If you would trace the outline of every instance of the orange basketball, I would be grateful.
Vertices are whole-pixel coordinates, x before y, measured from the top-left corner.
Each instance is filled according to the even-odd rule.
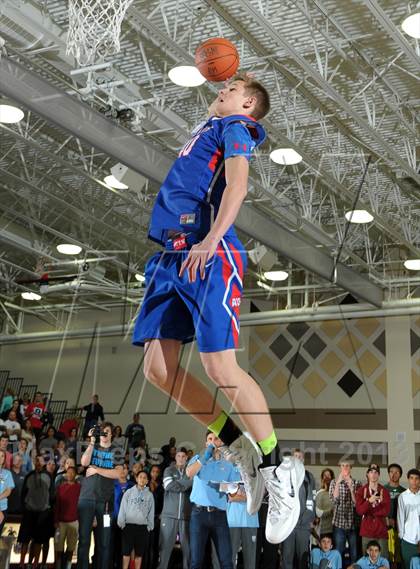
[[[201,74],[209,81],[218,82],[224,81],[232,77],[237,71],[239,64],[239,55],[235,46],[229,41],[223,38],[213,38],[206,41],[197,48],[195,55],[195,63]]]

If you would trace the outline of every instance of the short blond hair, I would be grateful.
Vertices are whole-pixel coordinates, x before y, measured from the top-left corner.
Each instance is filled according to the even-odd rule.
[[[239,73],[233,77],[231,81],[243,81],[245,84],[245,89],[248,94],[255,97],[257,101],[254,109],[250,115],[257,120],[264,118],[268,113],[270,109],[270,97],[267,90],[262,84],[246,73]]]

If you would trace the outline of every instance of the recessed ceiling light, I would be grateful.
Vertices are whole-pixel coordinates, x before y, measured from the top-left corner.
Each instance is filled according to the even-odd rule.
[[[21,293],[21,297],[26,300],[35,301],[41,300],[42,296],[38,294],[33,292],[26,291]]]
[[[369,223],[374,219],[373,217],[368,211],[364,210],[352,210],[354,211],[349,211],[345,213],[345,217],[349,222],[359,224]]]
[[[16,123],[22,120],[24,116],[24,112],[19,108],[11,105],[1,104],[0,107],[0,123]]]
[[[420,259],[409,259],[404,262],[404,266],[409,270],[418,271],[420,270]]]
[[[136,280],[141,283],[145,282],[145,280],[146,280],[144,275],[140,273],[137,273],[134,275]]]
[[[76,255],[80,253],[82,249],[80,246],[72,244],[58,244],[56,248],[59,253],[67,255]]]
[[[104,178],[104,182],[108,185],[115,189],[125,190],[129,188],[128,187],[127,185],[121,182],[115,177],[113,175],[109,175]]]
[[[171,81],[177,85],[187,87],[193,87],[198,86],[203,84],[206,80],[205,78],[195,66],[176,66],[169,71],[168,75]]]
[[[267,280],[276,281],[282,281],[287,279],[289,275],[286,271],[279,270],[275,270],[273,271],[268,271],[264,272],[264,276]]]
[[[281,148],[273,150],[270,154],[270,159],[274,162],[283,165],[291,165],[296,164],[302,161],[302,156],[292,148]]]
[[[420,36],[420,11],[415,13],[411,14],[404,19],[401,25],[404,32],[408,35],[419,40]]]

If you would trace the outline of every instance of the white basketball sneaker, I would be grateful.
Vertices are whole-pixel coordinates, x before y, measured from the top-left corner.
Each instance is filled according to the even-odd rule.
[[[260,469],[265,481],[265,485],[268,492],[268,509],[265,534],[268,542],[275,544],[283,542],[292,532],[296,525],[299,518],[300,512],[299,490],[303,482],[305,474],[305,470],[303,464],[299,461],[289,456],[283,458],[282,463],[277,467],[274,466]]]
[[[262,463],[261,452],[258,447],[249,434],[245,432],[229,446],[220,448],[225,459],[235,463],[240,472],[247,498],[247,510],[250,515],[255,514],[260,508],[265,491],[265,486],[263,477],[258,467]]]

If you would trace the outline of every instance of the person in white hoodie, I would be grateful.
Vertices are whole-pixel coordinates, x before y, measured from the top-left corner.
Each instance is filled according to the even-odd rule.
[[[408,485],[408,489],[401,493],[398,498],[397,521],[404,569],[411,569],[411,560],[418,556],[420,541],[420,472],[416,467],[407,472]]]
[[[148,541],[148,533],[154,529],[154,500],[152,494],[147,486],[149,479],[147,472],[139,471],[136,477],[136,485],[125,492],[122,499],[117,521],[118,525],[122,530],[122,539],[123,569],[128,569],[132,551],[134,550],[135,560],[135,569],[141,569],[142,560],[145,553]]]

